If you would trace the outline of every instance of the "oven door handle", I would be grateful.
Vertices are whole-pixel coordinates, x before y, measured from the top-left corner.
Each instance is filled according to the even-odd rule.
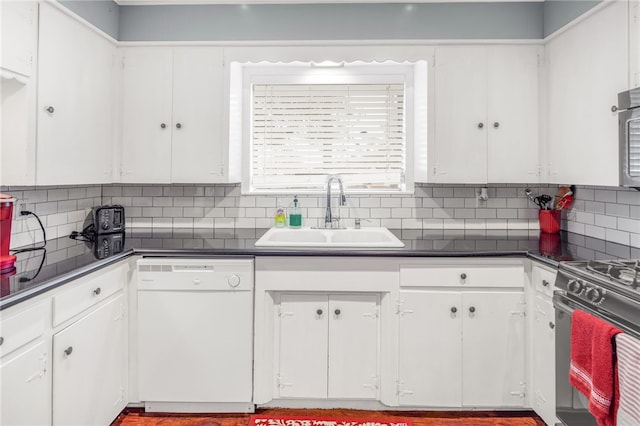
[[[553,305],[555,309],[570,315],[577,309],[581,310],[601,319],[617,327],[626,333],[640,340],[640,330],[616,320],[605,314],[592,309],[585,305],[577,301],[568,299],[562,291],[555,291],[553,297]]]
[[[563,291],[555,291],[552,299],[554,307],[559,310],[567,314],[571,315],[574,310],[578,309],[586,312],[592,315],[597,316],[601,316],[603,315],[585,305],[580,303],[577,301],[568,299]]]

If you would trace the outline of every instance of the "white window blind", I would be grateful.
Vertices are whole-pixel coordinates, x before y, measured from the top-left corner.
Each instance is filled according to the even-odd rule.
[[[339,174],[349,189],[394,190],[403,190],[405,183],[406,149],[405,112],[405,85],[401,83],[377,83],[371,84],[252,84],[251,159],[251,184],[254,190],[323,189],[328,175]]]

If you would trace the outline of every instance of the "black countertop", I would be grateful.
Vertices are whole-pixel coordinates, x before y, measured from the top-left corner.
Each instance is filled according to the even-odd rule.
[[[137,229],[128,231],[121,251],[103,259],[93,244],[75,240],[65,237],[48,241],[45,249],[19,253],[15,272],[1,276],[0,310],[47,291],[104,266],[114,263],[133,254],[149,256],[218,256],[239,255],[262,256],[373,256],[410,257],[529,256],[554,267],[561,261],[597,259],[631,259],[640,258],[640,249],[621,245],[572,233],[547,234],[526,230],[392,230],[405,244],[404,248],[377,249],[275,248],[255,247],[255,243],[267,229],[160,229]]]

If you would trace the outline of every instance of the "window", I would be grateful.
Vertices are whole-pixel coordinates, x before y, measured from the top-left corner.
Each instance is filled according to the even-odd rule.
[[[413,136],[413,64],[392,62],[378,63],[361,63],[318,65],[311,63],[279,64],[243,64],[242,91],[242,193],[299,193],[324,191],[327,177],[333,174],[340,174],[348,192],[369,193],[403,193],[413,190],[412,168]]]

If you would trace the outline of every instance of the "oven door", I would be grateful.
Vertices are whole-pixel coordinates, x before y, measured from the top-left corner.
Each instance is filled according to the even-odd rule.
[[[592,315],[602,318],[602,315],[576,300],[568,298],[563,292],[555,291],[553,298],[553,302],[555,310],[556,328],[555,338],[556,342],[556,416],[565,426],[597,426],[596,419],[588,412],[588,399],[569,384],[570,349],[571,325],[572,312],[577,308]]]

